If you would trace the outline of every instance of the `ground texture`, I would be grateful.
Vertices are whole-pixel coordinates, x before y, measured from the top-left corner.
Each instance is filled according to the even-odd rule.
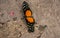
[[[0,38],[60,38],[60,0],[0,0]],[[22,9],[22,5],[23,1],[29,2],[28,3],[33,13],[33,16],[36,22],[35,27],[35,32],[31,33],[30,33],[26,30],[28,29],[25,22],[24,23],[24,19],[21,18],[23,18],[22,15],[23,17],[22,12],[23,14]],[[44,29],[43,26],[46,25],[48,26]]]

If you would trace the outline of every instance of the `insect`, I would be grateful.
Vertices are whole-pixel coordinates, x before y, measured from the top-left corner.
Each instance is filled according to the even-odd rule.
[[[28,28],[28,32],[34,32],[34,29],[35,19],[33,18],[31,9],[29,7],[28,3],[24,1],[22,6],[24,18],[26,22]]]

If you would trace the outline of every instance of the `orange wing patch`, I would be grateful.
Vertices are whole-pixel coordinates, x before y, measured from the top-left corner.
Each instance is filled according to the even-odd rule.
[[[27,10],[25,14],[27,16],[32,16],[32,14],[30,10]]]
[[[26,18],[28,21],[29,22],[31,23],[34,22],[34,19],[30,17]]]
[[[27,16],[26,20],[31,23],[35,22],[34,21],[34,19],[32,17],[32,12],[29,10],[28,9],[25,13],[26,17]],[[30,17],[29,18],[29,16],[30,16]]]

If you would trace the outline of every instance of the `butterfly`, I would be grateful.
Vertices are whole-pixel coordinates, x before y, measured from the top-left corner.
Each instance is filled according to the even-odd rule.
[[[25,0],[22,5],[23,14],[26,22],[28,28],[28,32],[34,32],[34,28],[35,20],[32,15],[33,14],[27,2]]]

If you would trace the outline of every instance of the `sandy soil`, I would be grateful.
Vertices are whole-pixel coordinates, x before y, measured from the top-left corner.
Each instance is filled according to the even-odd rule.
[[[60,0],[0,0],[0,38],[60,38]],[[22,15],[23,11],[22,13],[22,5],[23,1],[29,2],[28,3],[33,13],[33,16],[37,24],[35,24],[35,31],[32,33],[30,33],[26,30],[28,29],[25,22],[24,23],[24,19],[21,18],[23,18]],[[48,26],[44,29],[43,26],[46,25]],[[13,12],[13,15],[11,15],[11,12]]]

